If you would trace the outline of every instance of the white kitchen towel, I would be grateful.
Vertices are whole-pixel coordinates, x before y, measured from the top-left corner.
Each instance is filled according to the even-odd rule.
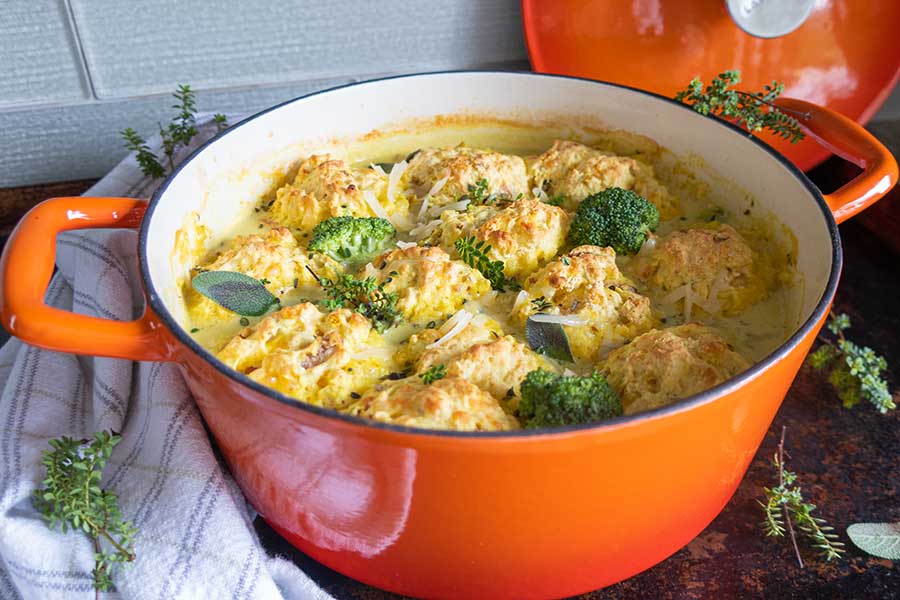
[[[46,474],[39,461],[51,437],[89,438],[95,431],[112,429],[123,434],[104,473],[104,483],[119,495],[122,512],[140,530],[135,539],[136,561],[114,574],[115,591],[101,596],[142,599],[269,598],[323,599],[330,597],[291,562],[266,555],[252,527],[253,514],[232,478],[215,456],[193,400],[176,365],[79,356],[42,350],[12,339],[0,350],[0,423],[0,469],[0,598],[88,598],[94,595],[92,583],[93,547],[83,533],[51,531],[31,504],[31,495]],[[63,309],[110,319],[131,319],[140,314],[143,303],[136,261],[137,233],[129,230],[76,231],[58,236],[56,272],[47,295],[47,303]],[[157,183],[144,179],[133,157],[127,158],[85,195],[147,197]],[[207,116],[201,119],[195,146],[216,132]]]

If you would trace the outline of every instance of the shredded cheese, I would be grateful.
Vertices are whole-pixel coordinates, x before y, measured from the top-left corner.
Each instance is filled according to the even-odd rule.
[[[657,236],[651,234],[646,240],[643,244],[640,250],[637,254],[638,256],[650,254],[657,246]]]
[[[528,318],[535,322],[557,323],[561,325],[574,326],[582,326],[588,323],[587,319],[572,315],[554,315],[537,313]]]
[[[548,200],[548,196],[541,186],[537,186],[532,189],[532,195],[542,201],[546,202]]]
[[[461,212],[466,210],[470,204],[470,200],[466,199],[440,207],[436,207],[431,211],[437,210],[438,214],[446,210],[452,210]]]
[[[449,173],[434,183],[430,190],[426,193],[422,200],[422,204],[418,212],[417,217],[418,221],[422,219],[428,210],[430,199],[442,189],[449,179]]]
[[[369,190],[364,190],[363,195],[365,200],[376,216],[390,221],[389,215],[380,203],[374,193]]]
[[[441,219],[434,219],[432,221],[418,225],[409,231],[409,234],[413,237],[420,239],[430,236],[441,223]]]
[[[516,313],[528,300],[529,293],[522,289],[517,295],[511,310],[511,313]]]
[[[434,342],[426,346],[426,349],[434,348],[443,344],[457,335],[471,322],[475,315],[464,309],[456,312],[444,325],[442,329],[450,326],[450,330]]]
[[[389,175],[387,193],[387,198],[389,202],[392,202],[397,194],[400,180],[408,165],[407,161],[405,160],[394,165]]]
[[[417,214],[417,221],[421,221],[423,217],[426,213],[428,209],[429,205],[430,195],[426,194],[422,201],[420,208]]]

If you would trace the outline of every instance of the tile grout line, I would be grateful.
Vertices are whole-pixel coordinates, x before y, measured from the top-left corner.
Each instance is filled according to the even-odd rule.
[[[99,99],[97,95],[95,87],[86,56],[77,22],[74,15],[74,10],[71,5],[71,0],[61,0],[65,10],[68,22],[78,53],[83,77],[87,85],[91,100],[95,101]]]
[[[403,74],[408,71],[383,71],[353,75],[337,75],[299,79],[289,79],[281,81],[270,81],[259,83],[246,83],[204,88],[196,88],[195,92],[201,95],[274,89],[307,83],[330,85],[348,82],[363,81],[398,74]],[[156,92],[137,95],[129,95],[106,98],[97,97],[88,74],[86,71],[91,87],[91,98],[77,101],[65,100],[33,104],[18,104],[0,105],[0,114],[33,110],[60,108],[93,104],[129,102],[170,96],[171,92]],[[456,67],[448,70],[465,70],[469,69],[498,70],[530,70],[528,60],[517,59],[508,61],[480,63]],[[441,71],[440,67],[432,70]]]

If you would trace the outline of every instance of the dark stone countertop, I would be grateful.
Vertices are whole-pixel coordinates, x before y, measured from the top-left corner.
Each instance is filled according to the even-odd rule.
[[[726,598],[826,599],[837,598],[900,598],[900,565],[865,555],[846,540],[845,528],[856,521],[900,521],[900,409],[883,416],[866,404],[847,411],[821,375],[804,366],[800,372],[737,493],[714,522],[691,543],[664,562],[620,584],[580,597],[592,600],[643,598],[689,600],[713,597]],[[851,338],[882,353],[895,368],[900,364],[900,301],[900,274],[896,238],[879,239],[878,222],[870,218],[841,225],[845,256],[844,272],[835,303],[836,309],[849,314],[853,322]],[[847,558],[835,563],[826,563],[802,545],[806,568],[799,569],[788,539],[766,539],[759,525],[763,517],[757,499],[762,497],[762,487],[773,485],[774,471],[770,463],[782,425],[787,425],[788,468],[797,473],[807,501],[822,507],[816,513],[830,521],[847,545]],[[383,600],[398,598],[339,575],[292,548],[259,519],[255,524],[268,551],[288,556],[338,599]],[[75,182],[0,191],[0,243],[27,206],[48,196],[81,194],[91,182]],[[813,173],[814,180],[824,186],[847,171],[839,162],[828,162]],[[879,204],[879,218],[900,221],[899,192]]]

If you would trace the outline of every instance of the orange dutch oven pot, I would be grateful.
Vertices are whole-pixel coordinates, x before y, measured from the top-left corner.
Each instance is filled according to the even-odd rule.
[[[54,198],[28,212],[11,236],[2,258],[0,314],[7,330],[28,343],[53,350],[136,360],[177,361],[215,440],[246,497],[272,527],[303,552],[335,570],[376,587],[419,597],[466,598],[549,598],[577,594],[615,583],[658,563],[686,544],[712,521],[735,491],[825,318],[835,291],[842,263],[837,224],[881,198],[897,182],[897,163],[887,150],[858,124],[836,113],[799,100],[781,99],[780,106],[807,114],[802,127],[832,151],[862,167],[861,175],[834,193],[823,196],[804,175],[781,156],[731,124],[705,117],[667,98],[607,83],[539,74],[495,72],[454,72],[398,77],[347,86],[293,100],[241,122],[196,151],[162,185],[149,202],[125,198]],[[176,284],[184,266],[173,263],[173,240],[185,223],[194,218],[221,230],[261,185],[253,174],[297,158],[297,141],[311,142],[318,151],[396,124],[461,114],[525,122],[602,120],[607,126],[645,134],[680,156],[702,156],[703,167],[745,190],[792,230],[797,239],[797,266],[803,278],[797,329],[784,343],[751,369],[708,391],[660,409],[589,426],[496,433],[470,433],[418,430],[367,421],[292,400],[229,369],[193,340],[181,324]],[[67,312],[46,306],[42,300],[53,270],[56,233],[84,228],[139,228],[139,262],[148,308],[132,322],[116,322]]]

